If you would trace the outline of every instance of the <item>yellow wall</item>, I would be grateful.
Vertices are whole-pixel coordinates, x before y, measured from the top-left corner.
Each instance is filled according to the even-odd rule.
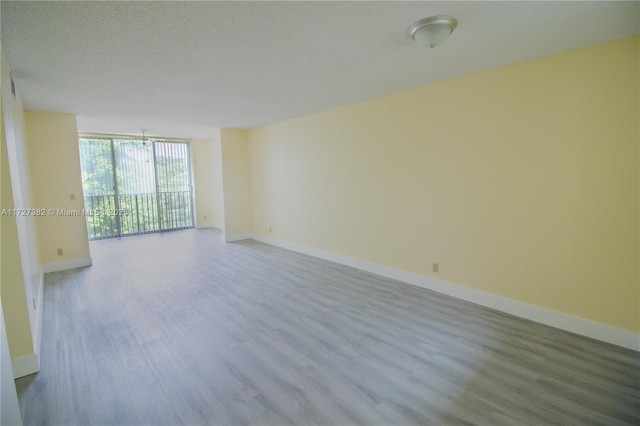
[[[250,201],[247,132],[242,130],[230,129],[221,129],[220,134],[224,207],[224,230],[226,235],[237,235],[251,232]]]
[[[12,359],[34,353],[28,306],[25,288],[25,282],[21,258],[16,217],[9,215],[1,215],[0,222],[0,290],[5,318],[6,330]],[[0,114],[1,152],[0,177],[0,210],[10,210],[14,208],[13,194],[5,134],[5,123],[4,116]]]
[[[78,135],[75,115],[55,113],[27,111],[26,115],[29,159],[32,169],[31,175],[34,191],[34,202],[39,208],[50,209],[83,210],[84,205],[79,155]],[[43,264],[67,261],[86,258],[90,256],[85,216],[66,216],[48,215],[37,219],[37,226],[40,244],[40,256]],[[63,248],[63,256],[57,256],[57,248]],[[71,201],[70,194],[75,194],[75,201]]]
[[[213,219],[214,217],[213,226],[218,229],[224,230],[225,226],[224,205],[223,177],[222,166],[222,154],[220,137],[212,140],[212,154],[213,185],[212,189],[213,193]]]
[[[25,113],[18,85],[15,89],[15,97],[11,90],[11,70],[3,52],[1,52],[1,88],[2,96],[5,145],[7,149],[8,163],[8,177],[13,194],[12,200],[16,209],[35,208],[32,195],[32,184],[30,175],[31,167],[28,161],[26,150],[26,136]],[[41,298],[43,287],[43,281],[42,270],[38,253],[38,238],[36,224],[32,217],[20,215],[15,218],[22,273],[24,279],[22,291],[27,302],[27,308],[30,325],[30,329],[23,332],[33,337],[33,344],[36,348],[39,343],[38,335],[42,306]],[[7,322],[11,323],[12,319],[8,317]],[[13,302],[4,301],[5,305]],[[11,339],[8,344],[13,345]]]
[[[224,229],[224,210],[222,184],[222,171],[220,147],[219,135],[216,139],[196,139],[191,141],[191,153],[192,157],[196,207],[196,226],[201,227],[205,227],[212,226],[218,229]]]
[[[30,216],[20,215],[16,216],[3,216],[1,221],[0,250],[0,284],[9,346],[12,359],[31,355],[38,352],[39,319],[42,311],[42,273],[37,249],[38,239],[34,220]],[[0,71],[2,75],[0,83],[2,96],[1,135],[2,164],[1,169],[1,203],[0,208],[9,210],[13,208],[26,209],[34,207],[31,195],[32,189],[29,165],[26,152],[26,134],[24,109],[18,86],[13,94],[11,90],[10,68],[3,53],[0,48],[1,63]]]
[[[248,131],[254,232],[279,238],[427,275],[498,295],[634,331],[640,331],[639,296],[639,38],[635,37],[462,77]],[[440,263],[440,273],[431,272],[432,261]]]

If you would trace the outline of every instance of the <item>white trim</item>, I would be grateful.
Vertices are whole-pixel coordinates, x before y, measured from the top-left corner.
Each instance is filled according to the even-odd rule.
[[[424,275],[404,270],[293,242],[253,233],[252,238],[258,241],[327,260],[431,290],[493,309],[563,330],[637,351],[640,351],[640,334],[635,332],[538,306],[529,304]]]
[[[74,259],[66,261],[56,262],[43,265],[43,273],[47,273],[60,271],[84,267],[92,265],[92,257],[87,257],[83,258]]]
[[[41,340],[42,331],[43,313],[43,307],[44,285],[44,273],[41,267],[39,275],[38,286],[38,303],[36,307],[36,321],[34,341],[35,353],[36,355],[40,356]]]
[[[209,228],[215,228],[215,226],[214,222],[210,221],[201,221],[196,224],[196,228],[198,229]]]
[[[12,360],[12,367],[14,378],[15,379],[39,372],[40,370],[39,357],[35,354],[32,354],[20,357],[19,357]]]
[[[241,240],[252,239],[252,235],[251,233],[231,234],[226,234],[225,232],[224,237],[224,242],[229,243],[227,242],[232,242]]]

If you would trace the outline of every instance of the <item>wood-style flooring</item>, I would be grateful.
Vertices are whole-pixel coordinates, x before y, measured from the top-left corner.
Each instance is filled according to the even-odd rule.
[[[91,243],[94,266],[45,275],[41,372],[17,381],[23,420],[26,425],[174,425],[261,424],[278,425],[507,424],[511,425],[576,424],[640,424],[640,357],[638,353],[554,329],[419,288],[254,241],[224,244],[215,230],[190,230]]]

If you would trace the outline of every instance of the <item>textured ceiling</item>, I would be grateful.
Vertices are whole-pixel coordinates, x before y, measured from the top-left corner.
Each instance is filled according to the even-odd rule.
[[[27,109],[76,113],[81,131],[138,132],[145,127],[151,135],[205,137],[218,127],[248,128],[287,119],[490,68],[518,62],[640,33],[640,3],[632,2],[284,2],[1,2],[1,42]],[[458,18],[459,25],[447,42],[431,50],[417,45],[405,34],[409,25],[420,18],[444,14]]]

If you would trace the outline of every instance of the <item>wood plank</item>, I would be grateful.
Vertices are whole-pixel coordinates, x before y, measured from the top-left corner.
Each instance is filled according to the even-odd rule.
[[[640,353],[595,341],[419,288],[329,262],[252,241],[225,244],[216,230],[200,229],[91,243],[94,267],[46,274],[45,282],[41,373],[17,380],[24,424],[239,424],[292,425],[309,424],[640,424]]]

